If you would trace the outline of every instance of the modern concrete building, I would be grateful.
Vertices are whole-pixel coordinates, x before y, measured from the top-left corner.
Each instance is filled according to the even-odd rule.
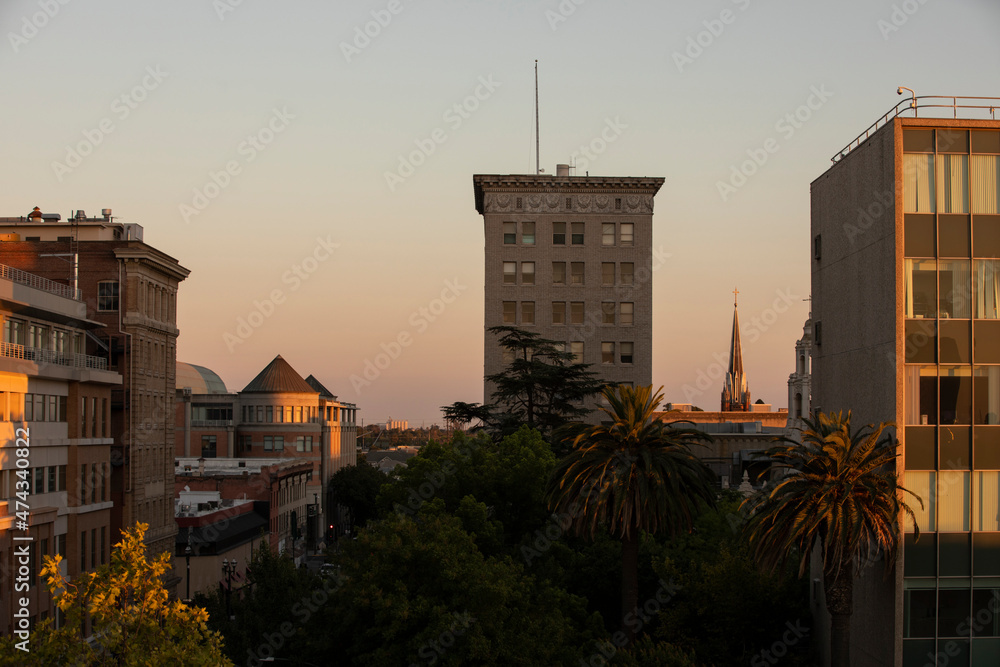
[[[811,184],[813,406],[821,411],[853,410],[854,425],[893,420],[902,446],[898,466],[903,485],[924,499],[923,507],[908,497],[917,514],[920,536],[917,541],[909,524],[893,575],[885,579],[882,566],[868,568],[854,587],[851,660],[853,666],[1000,665],[1000,623],[996,612],[1000,590],[1000,206],[1000,121],[990,119],[1000,100],[993,98],[946,98],[907,99],[835,156],[833,166]],[[821,585],[816,592],[817,633],[824,642],[827,628]],[[921,117],[900,117],[899,112],[910,112]],[[941,110],[949,118],[933,118]]]
[[[176,527],[173,516],[173,421],[170,417],[174,398],[175,348],[179,332],[176,325],[176,301],[179,284],[190,273],[173,258],[143,242],[143,227],[114,221],[110,209],[106,209],[95,219],[78,210],[64,222],[59,214],[43,214],[37,207],[26,217],[0,218],[0,262],[80,291],[86,307],[86,318],[101,324],[74,343],[54,341],[55,346],[75,344],[74,352],[108,359],[108,368],[124,377],[122,386],[113,390],[110,401],[111,455],[112,534],[107,538],[115,542],[121,529],[141,522],[149,524],[145,541],[152,555],[173,550]],[[28,344],[39,348],[38,340]]]
[[[611,383],[651,384],[652,338],[653,200],[665,179],[649,178],[570,176],[568,165],[558,165],[556,175],[474,175],[475,204],[485,223],[485,375],[496,374],[509,362],[489,328],[504,325],[516,326],[564,344],[578,362],[590,364],[602,380]],[[484,401],[489,402],[494,388],[484,381]]]
[[[5,594],[0,597],[0,633],[13,634],[15,616],[22,618],[15,600],[28,599],[25,618],[31,625],[52,615],[61,622],[45,586],[38,577],[44,556],[62,555],[63,574],[72,577],[108,562],[113,537],[111,487],[112,463],[111,392],[121,386],[122,376],[108,369],[107,358],[83,354],[84,338],[102,324],[87,318],[87,306],[76,289],[0,264],[0,319],[3,325],[3,340],[0,344],[0,578]],[[28,572],[24,576],[20,566],[28,564]]]

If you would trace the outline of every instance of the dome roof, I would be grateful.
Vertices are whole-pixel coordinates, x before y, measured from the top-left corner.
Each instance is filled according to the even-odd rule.
[[[222,379],[213,371],[204,367],[177,361],[176,366],[176,385],[177,389],[190,388],[193,394],[225,394],[229,393]]]
[[[319,392],[308,384],[279,354],[243,389],[243,393],[305,393],[316,394]]]

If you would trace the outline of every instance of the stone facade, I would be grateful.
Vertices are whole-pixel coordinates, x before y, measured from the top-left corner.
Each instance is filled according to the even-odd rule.
[[[581,362],[589,364],[605,382],[651,385],[652,343],[653,198],[664,182],[662,178],[617,178],[533,175],[475,175],[474,180],[476,210],[484,217],[485,261],[484,371],[487,376],[501,371],[507,362],[489,328],[510,324],[566,344],[568,352],[582,344]],[[490,402],[493,387],[484,382],[484,401]]]

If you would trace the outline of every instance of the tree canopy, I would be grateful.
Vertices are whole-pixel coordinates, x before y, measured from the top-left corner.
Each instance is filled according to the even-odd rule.
[[[170,553],[164,552],[151,561],[146,558],[144,540],[147,524],[140,523],[127,531],[112,552],[110,561],[93,572],[84,572],[71,581],[62,574],[60,555],[45,558],[41,574],[57,606],[66,617],[62,627],[56,630],[49,618],[32,632],[30,653],[15,650],[9,637],[0,642],[0,665],[54,665],[185,666],[232,665],[223,655],[221,636],[207,628],[208,614],[205,609],[187,605],[177,599],[171,602],[162,582],[163,575],[170,567]],[[88,614],[92,624],[91,643],[83,634],[83,622]]]

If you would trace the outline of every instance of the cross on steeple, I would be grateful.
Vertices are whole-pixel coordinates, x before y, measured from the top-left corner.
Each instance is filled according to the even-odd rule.
[[[739,294],[738,288],[734,288],[734,306],[736,306],[738,301],[738,292]]]

